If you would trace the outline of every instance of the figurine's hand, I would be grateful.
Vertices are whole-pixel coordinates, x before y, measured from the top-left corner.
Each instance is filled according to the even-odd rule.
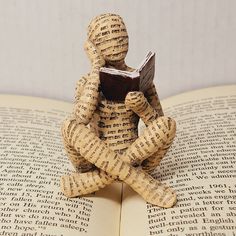
[[[151,106],[142,92],[129,92],[126,97],[125,100],[125,104],[127,108],[132,110],[134,112],[142,119],[145,124],[146,125],[150,124],[150,123],[156,119],[157,119],[158,115],[157,111]]]
[[[133,91],[135,92],[129,92],[126,96],[125,100],[125,104],[127,108],[132,110],[136,112],[136,111],[140,112],[145,110],[147,102],[147,101],[143,93],[144,92]]]
[[[84,48],[87,54],[92,66],[92,69],[91,74],[96,73],[94,74],[98,74],[101,67],[105,65],[105,61],[101,53],[97,47],[89,40],[86,40],[85,45],[84,43]]]

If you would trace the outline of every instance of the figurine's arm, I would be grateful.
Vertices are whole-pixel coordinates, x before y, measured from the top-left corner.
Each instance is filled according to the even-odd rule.
[[[164,116],[164,114],[159,98],[154,84],[152,84],[149,89],[145,92],[145,96],[152,107],[157,111],[159,117],[160,116]]]
[[[83,90],[88,78],[86,77],[88,76],[83,76],[77,81],[76,85],[75,94],[75,104],[78,102],[81,96]]]
[[[83,91],[88,78],[86,77],[88,76],[82,76],[77,82],[76,84],[74,100],[74,106],[73,113],[76,117],[79,111],[79,107],[80,103],[79,104],[80,98],[81,96]]]
[[[96,108],[98,103],[99,93],[99,86],[100,82],[99,75],[99,68],[105,64],[105,62],[100,53],[94,45],[88,39],[85,43],[85,51],[86,51],[89,58],[92,66],[91,71],[87,76],[88,77],[82,77],[82,81],[77,83],[76,96],[76,102],[74,112],[76,119],[78,123],[82,123],[87,125],[90,121]]]

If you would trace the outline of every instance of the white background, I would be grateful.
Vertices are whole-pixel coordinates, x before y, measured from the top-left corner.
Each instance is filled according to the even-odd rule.
[[[0,0],[0,93],[11,93],[46,97],[72,101],[76,82],[81,76],[89,71],[89,63],[82,46],[86,38],[87,26],[92,18],[100,13],[112,12],[120,14],[126,23],[130,41],[130,48],[127,57],[127,64],[134,67],[138,65],[149,50],[155,51],[158,55],[156,63],[157,67],[155,81],[161,98],[189,90],[216,85],[236,83],[236,0],[127,0],[121,1],[93,0]]]

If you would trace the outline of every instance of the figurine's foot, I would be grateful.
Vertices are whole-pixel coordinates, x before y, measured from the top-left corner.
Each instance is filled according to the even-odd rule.
[[[80,187],[75,184],[78,181],[75,181],[72,175],[65,175],[61,177],[60,184],[61,190],[63,194],[67,197],[71,198],[72,197],[76,197],[82,195],[82,193]]]
[[[157,196],[153,195],[153,197],[150,201],[152,204],[160,206],[160,207],[169,208],[175,205],[177,201],[177,197],[175,192],[169,187],[165,186],[163,190],[162,187],[160,190],[156,188]]]
[[[165,208],[169,208],[173,206],[174,206],[177,201],[177,197],[175,192],[170,188],[164,185],[158,183],[158,180],[155,184],[151,184],[151,186],[146,186],[146,192],[142,193],[140,193],[143,198],[148,202],[154,205]]]
[[[74,193],[71,189],[70,182],[70,177],[69,175],[66,175],[62,176],[60,180],[60,184],[61,192],[67,197],[76,197]]]
[[[177,200],[176,193],[170,188],[163,184],[159,181],[154,179],[149,175],[141,170],[139,173],[132,174],[127,178],[123,180],[128,184],[148,202],[157,206],[167,208],[171,207],[175,204]]]
[[[61,190],[64,194],[65,196],[70,197],[75,197],[84,195],[92,193],[99,190],[100,189],[113,182],[114,180],[115,179],[110,176],[108,176],[105,172],[97,170],[93,170],[95,171],[91,171],[84,173],[74,173],[70,175],[66,175],[61,177],[61,183],[60,181]]]

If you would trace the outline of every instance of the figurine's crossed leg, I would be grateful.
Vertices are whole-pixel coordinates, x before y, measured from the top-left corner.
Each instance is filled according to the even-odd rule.
[[[147,201],[156,205],[164,207],[170,207],[176,203],[176,195],[171,189],[154,179],[142,169],[133,167],[132,164],[136,163],[140,163],[144,160],[152,159],[152,156],[158,152],[160,159],[164,154],[173,140],[172,134],[175,132],[175,125],[170,118],[164,117],[157,118],[146,115],[141,118],[149,125],[144,132],[126,151],[122,156],[113,151],[88,128],[85,125],[76,123],[76,121],[71,120],[64,126],[63,133],[65,140],[65,145],[72,162],[78,162],[86,169],[81,169],[85,171],[91,168],[91,163],[100,169],[90,170],[85,173],[76,173],[69,176],[62,177],[61,182],[61,187],[64,194],[70,197],[79,196],[93,192],[113,182],[117,177],[129,185]],[[132,97],[130,101],[131,109],[132,107]],[[137,109],[135,112],[139,113],[141,110]],[[154,164],[155,166],[157,164],[156,160]]]

